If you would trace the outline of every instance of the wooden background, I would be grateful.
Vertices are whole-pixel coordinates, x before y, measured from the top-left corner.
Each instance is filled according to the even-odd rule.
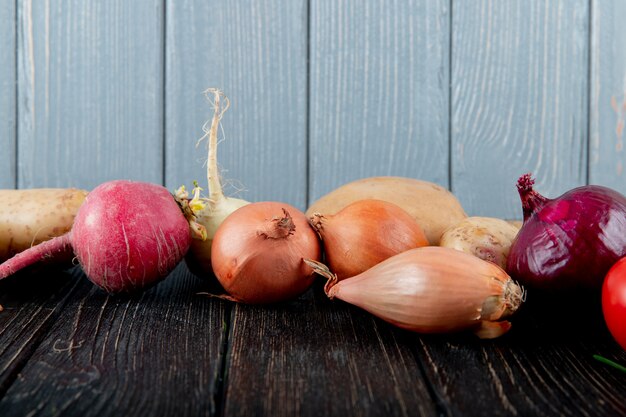
[[[448,187],[458,196],[469,214],[519,218],[521,214],[514,184],[518,176],[531,170],[536,176],[540,192],[553,197],[572,187],[587,183],[605,184],[625,193],[623,127],[626,116],[626,30],[621,23],[626,5],[618,0],[505,1],[419,0],[402,1],[242,0],[235,1],[155,0],[60,1],[4,0],[0,3],[0,186],[6,189],[55,186],[92,188],[105,180],[125,178],[163,183],[171,189],[196,179],[204,183],[204,146],[194,147],[211,110],[202,93],[208,87],[222,87],[233,103],[224,119],[219,158],[230,192],[249,200],[281,200],[302,208],[340,184],[369,175],[398,175],[426,179]]]
[[[103,181],[124,178],[162,183],[171,189],[205,179],[204,147],[194,147],[212,110],[201,92],[209,87],[222,87],[233,103],[224,118],[219,158],[230,191],[247,200],[284,200],[301,208],[341,184],[367,175],[399,175],[430,180],[452,189],[469,214],[517,218],[522,216],[514,181],[529,170],[537,176],[537,189],[550,198],[583,183],[605,184],[625,193],[623,138],[626,104],[625,2],[598,0],[348,0],[112,0],[92,1],[0,0],[0,188],[73,187],[92,188]],[[461,337],[423,337],[396,329],[347,304],[327,301],[318,289],[293,302],[265,307],[236,305],[195,295],[206,287],[181,265],[172,278],[138,296],[109,296],[94,288],[76,269],[68,273],[4,282],[0,295],[0,415],[135,415],[346,415],[574,415],[617,415],[625,413],[622,376],[607,371],[590,357],[594,352],[624,360],[624,352],[609,338],[597,314],[590,319],[584,309],[567,320],[547,314],[519,320],[510,336],[489,343]]]

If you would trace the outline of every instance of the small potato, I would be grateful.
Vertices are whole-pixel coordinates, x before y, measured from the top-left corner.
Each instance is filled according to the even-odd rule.
[[[76,214],[86,197],[87,191],[76,189],[47,189],[0,190],[0,261],[3,261],[32,246],[68,232],[71,228]]]
[[[504,269],[506,266],[507,259],[511,245],[518,232],[519,228],[503,219],[484,217],[468,217],[456,225],[446,230],[443,234],[440,242],[440,246],[456,249],[471,254],[480,258],[494,263]]]

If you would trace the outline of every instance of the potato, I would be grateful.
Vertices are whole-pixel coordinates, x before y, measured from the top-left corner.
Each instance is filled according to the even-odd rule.
[[[505,269],[510,247],[518,232],[519,228],[509,222],[498,218],[480,217],[468,217],[455,226],[452,227],[445,231],[441,237],[440,246],[456,249],[471,254],[480,258],[494,263]]]
[[[44,188],[40,189],[8,190],[0,190],[0,261],[3,261],[32,246],[60,235],[64,234],[70,230],[76,213],[87,195],[87,191],[76,189],[59,189]]]
[[[413,217],[422,228],[430,244],[437,245],[443,232],[449,227],[458,223],[467,216],[457,198],[446,189],[436,184],[430,182],[401,177],[371,177],[358,180],[344,185],[324,196],[310,206],[306,212],[307,217],[311,217],[315,213],[331,215],[336,213],[348,205],[356,201],[366,199],[377,199],[393,203],[401,207]]]

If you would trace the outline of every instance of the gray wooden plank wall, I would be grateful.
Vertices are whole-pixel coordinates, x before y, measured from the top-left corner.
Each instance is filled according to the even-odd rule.
[[[16,60],[16,4],[12,1],[2,1],[0,5],[0,188],[15,188],[15,157],[16,135]]]
[[[41,1],[24,0],[18,2],[18,156],[18,187],[23,188],[50,186],[58,187],[75,186],[89,189],[106,180],[121,178],[163,182],[163,3],[159,0],[131,2],[125,0],[103,1]]]
[[[569,189],[585,183],[587,179],[588,25],[589,17],[587,0],[527,1],[509,0],[505,1],[453,2],[452,51],[452,110],[451,119],[452,189],[470,213],[492,216],[517,217],[522,215],[515,185],[516,179],[525,172],[533,172],[537,179],[537,189],[547,196],[556,196]]]
[[[624,149],[624,125],[626,121],[626,49],[624,45],[626,38],[626,28],[623,21],[626,16],[626,2],[616,0],[608,1],[594,0],[592,4],[591,35],[590,120],[590,157],[589,170],[590,182],[605,185],[626,193],[626,175],[624,171],[626,159],[626,153]]]
[[[554,197],[569,188],[589,182],[605,184],[626,192],[623,182],[626,54],[620,43],[625,34],[620,23],[626,8],[619,0],[502,1],[422,0],[401,1],[249,0],[205,2],[200,0],[127,2],[15,0],[0,4],[0,187],[76,186],[90,188],[107,179],[124,178],[158,182],[173,188],[196,179],[204,183],[204,146],[194,147],[211,110],[202,93],[208,87],[222,87],[233,103],[224,118],[219,160],[231,191],[248,200],[284,200],[301,208],[342,183],[369,175],[401,175],[430,180],[451,188],[470,214],[506,217],[521,217],[514,185],[517,176],[529,170],[537,174],[539,191]]]
[[[171,189],[183,184],[191,186],[194,179],[206,188],[206,140],[196,149],[196,141],[203,135],[202,124],[212,117],[213,109],[202,93],[207,87],[219,87],[230,98],[231,106],[223,117],[218,157],[227,194],[252,201],[269,200],[284,201],[303,208],[306,204],[307,162],[307,5],[306,0],[195,1],[197,0],[167,1],[166,29],[166,185]]]

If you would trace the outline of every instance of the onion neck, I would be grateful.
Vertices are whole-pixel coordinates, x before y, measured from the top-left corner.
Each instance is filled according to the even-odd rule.
[[[296,228],[291,216],[284,208],[283,210],[284,217],[275,217],[265,222],[257,233],[267,239],[283,239],[294,233]]]
[[[533,214],[540,210],[549,200],[534,190],[533,186],[535,182],[530,173],[522,175],[518,180],[517,187],[522,203],[524,222]]]
[[[314,213],[309,219],[309,223],[314,230],[321,236],[321,234],[323,227],[323,221],[325,220],[325,216],[319,213]]]

